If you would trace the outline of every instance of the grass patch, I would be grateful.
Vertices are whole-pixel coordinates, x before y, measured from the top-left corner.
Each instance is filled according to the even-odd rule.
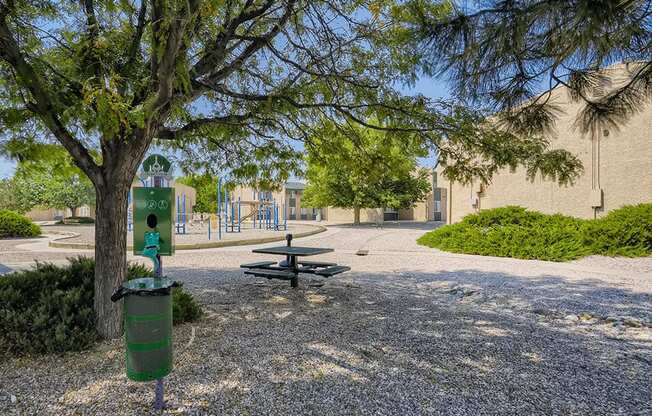
[[[559,214],[548,215],[516,206],[511,206],[481,211],[476,214],[467,215],[461,222],[445,226],[427,233],[416,241],[422,245],[450,252],[491,256],[554,261],[567,261],[593,254],[629,256],[646,256],[652,254],[652,204],[641,204],[633,206],[627,206],[611,212],[605,217],[595,220],[584,220]]]
[[[93,309],[94,287],[94,260],[86,257],[71,258],[68,265],[61,267],[46,263],[38,263],[35,269],[13,273],[0,277],[0,354],[5,353],[14,355],[63,352],[85,350],[92,346],[99,338],[94,325],[95,317]],[[202,312],[200,307],[191,295],[180,288],[174,288],[173,293],[173,316],[174,324],[195,320],[201,316]],[[128,268],[128,279],[152,276],[152,270],[139,264],[130,264]]]

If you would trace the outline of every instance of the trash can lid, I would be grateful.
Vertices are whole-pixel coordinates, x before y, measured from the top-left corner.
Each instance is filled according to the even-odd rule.
[[[164,277],[156,278],[147,277],[149,278],[138,278],[124,282],[120,287],[115,290],[111,297],[111,301],[115,302],[126,296],[133,295],[145,296],[168,295],[171,293],[171,289],[175,287],[179,287],[180,283],[176,282]]]
[[[173,281],[165,277],[155,278],[148,277],[146,278],[139,278],[130,280],[123,283],[123,288],[136,291],[158,291],[176,286],[176,282]]]

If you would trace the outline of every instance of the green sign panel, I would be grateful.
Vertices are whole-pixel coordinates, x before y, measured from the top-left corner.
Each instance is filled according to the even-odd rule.
[[[172,166],[170,161],[163,156],[158,154],[154,154],[145,159],[142,165],[142,170],[141,177],[165,177],[170,178],[172,174]]]
[[[134,223],[133,236],[133,251],[135,255],[142,255],[145,247],[145,236],[146,232],[159,232],[160,255],[174,255],[174,211],[175,207],[174,200],[175,193],[173,188],[161,188],[149,187],[147,188],[133,188],[133,219]]]

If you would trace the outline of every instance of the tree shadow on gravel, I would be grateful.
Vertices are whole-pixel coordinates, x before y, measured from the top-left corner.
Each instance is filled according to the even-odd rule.
[[[243,277],[241,270],[167,268],[170,277],[180,280],[200,301],[208,312],[200,322],[175,328],[176,370],[166,379],[167,397],[175,405],[170,414],[318,414],[399,414],[403,415],[442,414],[645,414],[649,409],[650,348],[631,334],[648,329],[628,329],[619,337],[606,336],[599,325],[579,325],[540,310],[566,312],[585,305],[572,300],[578,292],[584,301],[599,310],[645,315],[650,296],[612,288],[591,280],[569,282],[554,276],[531,278],[470,270],[447,273],[407,273],[391,274],[348,273],[324,282],[314,278],[302,279],[299,289],[291,289],[288,283]],[[64,357],[54,368],[28,364],[22,368],[4,368],[0,374],[31,374],[33,399],[48,403],[42,414],[80,413],[85,414],[150,414],[153,385],[118,381],[124,380],[120,357],[94,359],[94,365],[104,365],[107,371],[84,371],[77,356]],[[64,395],[46,382],[61,378],[71,386]],[[61,398],[83,395],[92,399],[73,408]],[[102,383],[114,376],[110,386]],[[111,397],[128,398],[115,401]]]

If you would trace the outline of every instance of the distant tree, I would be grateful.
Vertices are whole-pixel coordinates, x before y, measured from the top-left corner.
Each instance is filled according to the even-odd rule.
[[[177,179],[175,180],[178,182],[193,187],[196,191],[196,202],[192,212],[203,213],[215,213],[217,206],[217,178],[209,174],[191,174]]]
[[[44,190],[33,183],[13,177],[14,178],[4,179],[0,180],[0,210],[10,210],[23,214],[27,212],[37,205],[42,201],[41,197]]]
[[[583,104],[576,123],[584,133],[594,133],[605,128],[616,128],[652,100],[652,0],[524,0],[475,2],[482,6],[468,7],[473,2],[447,1],[448,13],[438,9],[435,14],[419,0],[409,2],[417,33],[414,39],[420,39],[425,57],[425,69],[432,74],[446,76],[452,81],[455,96],[471,103],[488,105],[511,131],[520,134],[547,134],[560,109],[550,98],[552,89],[560,85],[567,87],[572,100]],[[601,68],[620,61],[634,62],[628,79],[605,90],[608,75]]]
[[[67,208],[71,210],[72,216],[76,216],[78,208],[85,205],[91,205],[95,203],[95,193],[91,182],[73,162],[71,157],[61,145],[12,141],[3,144],[0,150],[3,155],[19,161],[13,178],[10,182],[12,187],[11,191],[17,211],[26,212],[38,205],[48,208]]]
[[[72,217],[77,217],[77,208],[87,205],[93,205],[95,202],[95,192],[91,182],[86,177],[78,175],[72,175],[70,176],[53,176],[45,180],[45,193],[42,204],[48,207],[59,208],[66,208],[70,209]]]
[[[312,136],[307,145],[307,166],[306,177],[308,185],[302,196],[302,205],[314,207],[331,206],[354,209],[354,224],[360,224],[360,209],[365,208],[408,208],[424,198],[431,188],[431,175],[427,170],[418,168],[417,158],[428,156],[428,149],[413,135],[397,135],[357,126],[341,127],[325,121],[318,135]]]
[[[21,213],[25,213],[36,207],[45,203],[45,197],[48,188],[45,176],[36,174],[27,175],[17,172],[10,182],[11,186],[11,197],[13,201],[14,210]]]

